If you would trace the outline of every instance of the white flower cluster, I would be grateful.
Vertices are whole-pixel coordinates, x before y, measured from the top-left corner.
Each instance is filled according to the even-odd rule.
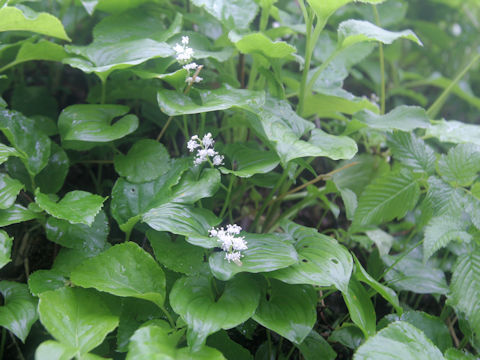
[[[181,44],[176,44],[174,48],[176,54],[176,58],[179,63],[183,64],[183,68],[189,72],[197,69],[200,66],[194,62],[190,62],[193,58],[194,54],[194,50],[188,46],[189,40],[189,36],[182,36]],[[193,82],[198,83],[204,79],[198,76],[194,76],[196,77],[188,76],[185,81],[189,84],[192,84]]]
[[[216,237],[218,242],[222,243],[220,246],[225,253],[225,259],[229,262],[233,261],[233,262],[241,267],[242,263],[240,259],[244,256],[241,253],[241,251],[248,249],[247,244],[243,237],[235,236],[240,234],[241,227],[235,224],[232,225],[228,224],[225,229],[222,227],[218,229],[212,228],[209,232],[211,237]]]
[[[201,140],[197,135],[192,136],[188,142],[187,147],[191,153],[197,150],[196,156],[194,162],[195,165],[198,165],[206,161],[209,161],[210,157],[212,158],[211,162],[214,166],[223,165],[224,156],[218,154],[214,149],[214,141],[212,137],[211,133],[207,133]]]

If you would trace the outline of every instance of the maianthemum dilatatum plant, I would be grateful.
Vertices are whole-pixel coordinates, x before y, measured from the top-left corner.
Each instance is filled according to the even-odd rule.
[[[134,0],[0,0],[0,314],[0,359],[74,360],[113,359],[204,359],[208,360],[339,359],[476,359],[480,351],[480,136],[479,113],[480,5],[477,0]]]

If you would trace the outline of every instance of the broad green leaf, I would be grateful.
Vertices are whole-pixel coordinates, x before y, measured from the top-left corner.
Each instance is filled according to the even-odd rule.
[[[336,360],[337,354],[326,340],[320,335],[315,331],[312,330],[310,333],[298,347],[305,360],[317,360],[320,353],[323,360]]]
[[[346,159],[350,159],[356,154],[358,150],[356,142],[352,139],[346,136],[339,136],[331,135],[326,133],[320,129],[314,129],[311,133],[311,137],[309,143],[314,145],[320,150],[316,153],[322,155],[315,155],[318,156],[325,156],[330,158],[334,160]]]
[[[403,169],[399,171],[391,172],[381,176],[376,179],[367,187],[358,200],[358,206],[355,212],[354,219],[354,223],[360,225],[377,225],[395,218],[401,219],[405,214],[415,206],[420,194],[419,186],[410,171]]]
[[[45,40],[41,40],[36,43],[28,42],[23,43],[20,48],[18,52],[14,61],[7,65],[9,67],[25,62],[34,60],[53,61],[60,62],[68,56],[66,52],[63,47],[57,44]]]
[[[448,290],[444,272],[439,269],[412,256],[405,256],[385,275],[386,285],[394,288],[400,291],[405,290],[420,294],[446,294]],[[399,256],[404,256],[401,254],[394,256],[385,256],[382,259],[387,267],[392,266]]]
[[[171,201],[181,203],[192,204],[201,199],[213,196],[217,191],[221,183],[221,177],[219,171],[215,169],[204,169],[198,178],[193,172],[186,172],[183,176],[178,185],[174,186],[172,189]]]
[[[370,128],[387,131],[398,130],[409,132],[417,128],[429,128],[430,123],[425,110],[423,108],[412,106],[401,105],[384,115],[379,115],[366,110],[360,112],[354,115],[354,121],[358,121]]]
[[[59,288],[67,286],[68,282],[68,279],[58,271],[53,269],[51,270],[38,270],[31,274],[28,279],[28,286],[31,293],[36,296],[46,291],[50,291]]]
[[[475,360],[478,358],[477,357],[464,351],[459,350],[454,348],[449,348],[445,353],[445,359],[448,360]]]
[[[441,157],[438,162],[438,171],[445,181],[461,186],[470,186],[475,180],[480,169],[480,147],[472,144],[460,144],[449,150],[448,154]]]
[[[10,156],[15,156],[20,157],[22,156],[18,151],[13,148],[0,143],[0,165],[7,161]]]
[[[214,252],[209,259],[210,268],[214,276],[221,280],[225,281],[230,279],[236,274],[242,272],[259,273],[268,272],[284,268],[297,263],[299,261],[297,253],[288,238],[283,237],[279,234],[256,234],[242,233],[249,249],[242,251],[242,265],[240,266],[232,262],[225,260],[225,252]],[[220,243],[216,244],[219,248]]]
[[[83,354],[93,349],[97,346],[102,343],[107,334],[114,330],[118,325],[118,317],[112,314],[109,308],[103,300],[101,295],[94,291],[78,288],[70,288],[66,287],[51,291],[44,292],[39,295],[40,300],[38,307],[41,322],[48,332],[57,340],[64,345],[75,349],[78,353]]]
[[[252,143],[233,143],[226,146],[222,151],[227,154],[229,154],[228,158],[231,160],[233,169],[228,169],[225,167],[220,167],[221,172],[224,174],[232,174],[238,177],[250,177],[256,174],[268,173],[277,167],[279,163],[279,157],[272,151],[265,151],[261,149],[257,149]]]
[[[368,237],[374,242],[378,249],[380,256],[388,255],[394,241],[394,240],[393,236],[378,228],[373,230],[369,230],[365,232]]]
[[[264,94],[263,92],[240,89],[235,89],[228,87],[224,87],[214,90],[201,90],[197,91],[200,98],[200,103],[196,102],[190,97],[176,91],[162,89],[157,93],[157,98],[161,111],[170,116],[194,114],[213,111],[225,110],[234,107],[244,107],[248,105],[257,105],[261,106],[264,102]]]
[[[211,347],[201,346],[196,352],[187,347],[181,348],[176,347],[177,344],[169,337],[168,332],[169,331],[155,325],[148,325],[137,330],[132,337],[129,344],[129,350],[126,360],[144,359],[167,360],[224,360],[225,358],[220,351]]]
[[[347,306],[351,319],[362,331],[367,339],[376,333],[376,319],[375,310],[367,292],[360,282],[354,278],[351,278],[347,290],[342,292],[343,297]]]
[[[7,233],[5,231],[1,230],[0,231],[0,269],[5,266],[5,265],[11,261],[11,250],[13,242],[13,238],[9,237]]]
[[[293,285],[284,283],[280,281],[272,280],[266,290],[268,292],[262,295],[260,302],[253,319],[265,327],[276,332],[294,343],[299,344],[306,338],[311,331],[316,321],[316,314],[317,294],[312,285]]]
[[[35,192],[35,201],[38,206],[55,218],[66,220],[72,224],[84,224],[91,226],[94,221],[96,216],[100,211],[106,198],[83,191],[76,190],[68,193],[58,202],[54,201],[47,195],[41,193],[38,188]]]
[[[473,191],[471,191],[472,195],[469,195],[465,197],[465,210],[466,212],[469,216],[471,221],[477,229],[480,229],[480,199],[477,197],[473,195]]]
[[[168,231],[174,234],[186,236],[189,243],[208,248],[216,246],[215,241],[208,237],[208,230],[217,225],[221,221],[209,210],[200,208],[196,208],[187,205],[175,203],[166,203],[150,210],[142,215],[142,221],[146,223],[152,228],[157,231]]]
[[[251,355],[250,351],[245,348],[232,340],[228,334],[226,330],[221,330],[209,336],[207,340],[207,345],[212,347],[220,351],[227,359],[246,360],[253,360],[253,356]]]
[[[286,223],[283,228],[295,241],[294,245],[300,260],[297,264],[292,265],[286,268],[274,271],[267,275],[291,284],[309,284],[319,286],[333,286],[342,291],[346,290],[349,282],[353,267],[353,263],[352,258],[348,251],[334,239],[328,236],[319,233],[314,229],[301,226],[291,223]]]
[[[70,41],[70,39],[66,33],[60,20],[52,15],[44,12],[36,13],[32,10],[29,10],[27,14],[18,8],[6,6],[7,7],[0,8],[0,32],[7,31],[26,31],[38,33],[44,35],[58,38],[64,40]]]
[[[424,333],[408,323],[403,321],[398,321],[391,324],[386,328],[381,330],[377,334],[366,341],[363,345],[359,347],[354,356],[354,360],[358,360],[367,359],[371,360],[382,359],[402,360],[406,359],[419,360],[440,360],[445,359],[438,348],[434,346]]]
[[[289,44],[283,41],[273,41],[265,35],[260,32],[243,35],[239,34],[232,30],[229,34],[229,38],[235,45],[240,52],[246,54],[260,54],[268,58],[285,58],[292,59],[291,55],[296,52],[296,48]]]
[[[136,244],[131,242],[127,242],[112,247],[104,252],[92,258],[86,260],[73,270],[71,277],[71,281],[75,284],[87,288],[92,288],[119,296],[126,297],[133,297],[151,301],[163,308],[163,303],[166,295],[165,291],[165,275],[160,267],[151,256]]]
[[[149,139],[142,139],[134,144],[126,155],[120,154],[116,155],[114,159],[114,166],[119,175],[125,177],[129,182],[138,183],[145,182],[153,180],[166,173],[170,168],[170,158],[168,153],[164,146],[155,140]]]
[[[59,131],[63,142],[66,147],[79,150],[86,150],[98,145],[95,143],[104,143],[119,139],[131,133],[137,129],[138,125],[138,117],[132,114],[125,115],[129,109],[127,106],[119,105],[103,105],[81,104],[70,106],[64,109],[60,115],[58,122]],[[112,119],[123,116],[112,124]],[[84,144],[86,142],[91,144]]]
[[[35,360],[69,360],[74,357],[77,350],[69,346],[53,340],[48,340],[41,343],[37,348],[35,352]]]
[[[457,312],[461,312],[465,313],[467,319],[473,331],[478,334],[480,331],[480,252],[476,249],[475,251],[461,255],[454,266],[447,303],[455,308]]]
[[[459,188],[455,188],[435,176],[431,176],[428,180],[428,188],[426,196],[421,206],[425,220],[428,221],[432,216],[449,215],[456,217],[464,211],[464,207],[465,197],[463,191]]]
[[[245,276],[238,275],[226,284],[220,293],[214,293],[212,283],[216,280],[203,276],[183,277],[176,281],[170,293],[169,299],[172,308],[188,325],[187,339],[190,347],[195,350],[200,348],[208,335],[222,329],[229,329],[242,323],[248,319],[254,314],[259,302],[260,291],[252,279]]]
[[[196,6],[204,8],[206,11],[217,19],[228,28],[232,29],[236,28],[241,29],[246,29],[255,17],[258,10],[258,6],[255,1],[251,0],[192,0],[192,3]]]
[[[355,266],[355,277],[360,281],[365,283],[377,292],[394,307],[397,313],[401,315],[403,310],[400,306],[398,297],[395,291],[384,285],[375,280],[362,266],[356,257],[354,255]]]
[[[434,217],[430,220],[424,230],[424,240],[423,244],[425,261],[429,259],[435,252],[444,247],[445,247],[452,241],[470,242],[473,236],[467,232],[467,222],[461,218],[460,213],[457,216],[445,215]]]
[[[427,137],[434,137],[443,142],[448,142],[458,144],[470,143],[480,146],[480,126],[475,124],[468,124],[454,120],[450,121],[441,120],[439,121],[433,121],[431,126],[427,129],[426,134]]]
[[[364,336],[362,331],[358,327],[351,323],[344,323],[341,327],[333,331],[328,340],[331,342],[337,342],[353,350],[357,349],[364,341]]]
[[[363,110],[368,110],[374,113],[378,113],[379,111],[378,107],[367,99],[365,98],[347,98],[338,96],[321,94],[313,94],[306,97],[305,103],[305,107],[302,114],[303,116],[308,117],[315,115],[321,118],[337,118],[339,113],[351,115]]]
[[[47,164],[50,154],[50,146],[51,142],[47,135],[46,135],[37,128],[34,120],[26,117],[17,111],[5,110],[0,110],[0,129],[13,147],[23,156],[20,158],[31,176],[38,174]],[[26,132],[28,134],[35,134],[35,136],[25,136]]]
[[[146,2],[158,2],[158,0],[80,0],[80,1],[90,16],[97,10],[102,11],[109,13],[118,13],[132,8],[136,8],[142,4]]]
[[[51,150],[47,165],[35,177],[35,184],[41,189],[39,190],[45,193],[57,193],[62,187],[69,171],[69,160],[65,151],[55,143],[51,141]]]
[[[436,157],[432,148],[425,144],[423,140],[416,137],[413,133],[401,132],[394,132],[388,139],[387,143],[392,152],[394,159],[400,162],[410,168],[415,172],[425,172],[431,175],[435,170]]]
[[[93,223],[89,226],[85,224],[71,224],[70,222],[53,217],[49,217],[45,225],[46,235],[49,240],[68,248],[80,249],[87,250],[95,254],[103,250],[106,245],[109,228],[107,218],[103,210],[101,210],[95,217]]]
[[[367,21],[357,20],[350,19],[341,23],[338,28],[338,46],[344,48],[360,42],[371,41],[378,41],[386,44],[390,44],[398,39],[403,38],[413,41],[419,45],[423,46],[422,42],[419,39],[411,30],[406,30],[398,32],[394,32],[383,29]]]
[[[13,206],[9,208],[4,210],[0,210],[0,227],[2,227],[17,223],[28,221],[39,217],[40,216],[36,213],[18,204],[14,204]]]
[[[351,221],[353,219],[355,211],[358,205],[358,202],[356,194],[351,190],[347,188],[344,189],[340,188],[339,191],[345,207],[345,211],[347,219]]]
[[[0,306],[0,326],[5,327],[24,342],[29,333],[32,326],[38,318],[37,309],[37,299],[32,296],[28,290],[27,285],[9,281],[0,281],[0,292],[3,297],[3,306]]]
[[[10,208],[14,203],[16,199],[19,192],[24,189],[24,185],[19,181],[12,178],[6,174],[0,172],[0,209],[4,210]]]
[[[190,244],[180,237],[173,238],[164,232],[159,232],[152,230],[148,230],[146,234],[154,251],[155,257],[160,263],[169,269],[174,271],[188,275],[191,275],[202,272],[207,266],[204,249]]]

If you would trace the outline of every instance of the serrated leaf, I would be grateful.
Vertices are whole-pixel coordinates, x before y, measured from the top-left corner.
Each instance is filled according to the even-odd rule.
[[[86,260],[74,269],[70,277],[72,282],[77,285],[87,288],[92,288],[119,296],[126,297],[134,297],[151,301],[163,308],[163,303],[166,295],[165,284],[165,275],[160,267],[151,256],[136,244],[131,242],[127,242],[112,247],[104,252],[92,258]]]
[[[10,156],[15,156],[20,157],[22,156],[18,151],[13,148],[0,143],[0,165],[7,161]]]
[[[352,320],[362,331],[366,339],[375,334],[376,330],[376,319],[375,310],[367,292],[360,282],[354,278],[351,278],[346,291],[342,291],[342,294]]]
[[[136,142],[130,149],[126,155],[121,154],[115,155],[114,162],[115,169],[119,175],[125,177],[129,182],[138,183],[145,182],[153,180],[166,173],[170,168],[170,157],[167,151],[163,145],[156,141],[151,139],[143,139]]]
[[[39,190],[45,193],[57,193],[62,187],[69,171],[69,160],[65,151],[55,143],[51,141],[51,150],[47,165],[35,177],[35,184],[41,189]]]
[[[455,308],[457,312],[461,312],[465,313],[468,322],[475,333],[480,333],[480,252],[478,250],[459,256],[455,265],[453,271],[447,303]]]
[[[252,0],[192,0],[192,3],[196,6],[204,8],[206,11],[217,19],[228,28],[246,29],[255,17],[258,10],[258,5]]]
[[[355,212],[354,219],[354,224],[365,225],[376,225],[396,218],[401,219],[410,210],[412,210],[418,200],[420,193],[419,185],[415,180],[410,171],[402,168],[400,171],[392,172],[386,174],[376,179],[367,187],[358,200],[358,206]]]
[[[13,242],[13,238],[9,237],[7,233],[5,231],[1,230],[0,231],[0,269],[5,266],[5,265],[11,261],[11,250]]]
[[[28,10],[28,14],[24,13],[20,8],[6,6],[0,9],[0,32],[5,31],[28,31],[69,41],[71,40],[66,33],[60,20],[52,15],[44,12],[36,13],[32,10]]]
[[[219,279],[225,281],[230,279],[236,274],[241,272],[260,273],[273,271],[293,265],[299,261],[297,253],[289,240],[279,234],[256,234],[242,233],[249,249],[242,251],[242,265],[240,266],[233,262],[228,262],[225,258],[225,252],[216,252],[211,255],[209,259],[209,264],[213,275]],[[221,245],[217,242],[217,246]]]
[[[65,247],[83,250],[87,250],[95,254],[104,249],[106,245],[109,228],[107,218],[103,210],[101,210],[95,217],[93,223],[89,226],[85,224],[72,224],[67,221],[58,219],[53,217],[49,217],[45,225],[47,239]]]
[[[0,172],[0,209],[4,210],[10,208],[14,203],[16,199],[19,192],[24,189],[24,185],[19,181],[12,178],[6,174]]]
[[[434,151],[421,139],[416,137],[413,133],[399,132],[394,132],[388,139],[387,143],[391,150],[395,160],[399,161],[410,168],[415,172],[425,172],[429,174],[433,173],[435,170],[435,165],[436,157]]]
[[[5,110],[0,110],[0,129],[13,147],[22,155],[21,159],[31,176],[38,174],[47,164],[50,154],[50,147],[51,141],[43,132],[36,128],[35,121],[26,117],[17,111]],[[32,134],[36,136],[25,136],[25,133]]]
[[[205,346],[199,347],[198,351],[193,351],[187,347],[178,349],[175,342],[168,336],[168,331],[160,327],[153,325],[148,325],[137,330],[131,338],[129,345],[129,350],[126,360],[143,359],[155,359],[160,357],[164,359],[200,360],[224,360],[225,358],[220,351],[214,348]]]
[[[43,325],[52,336],[61,343],[76,350],[80,354],[86,353],[102,343],[107,334],[114,330],[118,325],[118,317],[112,314],[109,308],[102,299],[101,295],[94,291],[78,288],[70,288],[66,287],[51,291],[44,292],[39,295],[40,299],[38,309],[41,321]]]
[[[69,282],[67,278],[62,274],[59,271],[51,269],[53,270],[40,270],[36,271],[29,276],[28,281],[28,286],[31,293],[36,296],[46,291],[54,290],[58,288],[65,287]]]
[[[38,206],[55,218],[66,220],[72,224],[84,224],[91,226],[94,221],[96,216],[100,211],[106,198],[83,191],[76,190],[68,193],[58,202],[53,201],[48,195],[42,194],[38,188],[35,192],[35,201]]]
[[[316,311],[317,295],[313,287],[309,285],[296,285],[286,284],[280,281],[272,280],[267,289],[267,293],[261,297],[260,302],[253,318],[256,321],[265,327],[276,332],[294,343],[299,344],[306,338],[311,331],[316,321]]]
[[[226,283],[222,292],[215,295],[211,282],[216,280],[204,276],[182,277],[176,281],[170,293],[169,299],[172,308],[188,325],[187,339],[190,347],[197,350],[204,343],[207,336],[221,329],[229,329],[242,323],[253,315],[258,305],[260,292],[257,286],[249,277],[239,275]]]
[[[0,209],[0,227],[8,226],[9,225],[22,222],[31,220],[39,217],[40,216],[36,213],[18,204],[14,204],[13,206],[7,209],[3,210]]]
[[[298,347],[305,360],[316,360],[321,353],[322,355],[322,360],[333,360],[337,358],[337,354],[326,340],[315,331],[312,330],[310,333]]]
[[[472,144],[460,144],[449,150],[448,155],[443,155],[438,162],[438,171],[445,180],[450,183],[461,186],[470,186],[475,180],[480,169],[480,147]]]
[[[37,299],[35,298],[29,293],[27,285],[9,281],[0,281],[0,292],[3,297],[3,306],[0,307],[0,326],[5,327],[24,342],[29,333],[32,326],[38,318],[37,309]]]
[[[445,359],[438,348],[434,346],[424,333],[408,323],[403,321],[398,321],[391,324],[386,328],[381,330],[377,334],[366,341],[363,345],[359,347],[354,356],[354,360],[358,360],[367,359],[372,360],[388,358],[394,360],[412,359],[413,360],[438,360]]]
[[[53,340],[48,340],[41,343],[37,348],[35,352],[35,360],[70,360],[76,354],[76,349],[69,346]]]
[[[292,54],[296,52],[296,48],[284,41],[273,41],[265,35],[259,32],[247,34],[246,35],[240,34],[232,30],[228,35],[230,40],[234,43],[236,47],[241,53],[248,54],[260,54],[268,58],[292,58]]]
[[[70,106],[64,109],[60,115],[58,122],[59,131],[65,147],[80,150],[87,150],[101,143],[109,142],[123,137],[131,133],[137,129],[138,125],[138,120],[137,116],[130,114],[125,115],[129,109],[127,106],[117,105],[103,105],[82,104]],[[112,124],[112,119],[123,116]]]
[[[433,216],[448,215],[457,216],[464,211],[464,207],[465,197],[463,192],[460,188],[455,188],[435,176],[431,176],[428,180],[428,188],[426,196],[421,206],[423,214],[427,221]]]
[[[367,110],[364,110],[355,114],[353,119],[374,129],[388,131],[399,130],[409,132],[417,128],[429,128],[430,122],[425,110],[421,107],[401,105],[384,115],[379,115]]]
[[[294,246],[297,251],[300,260],[298,263],[283,269],[277,270],[267,274],[267,275],[291,284],[309,284],[319,286],[334,286],[343,291],[347,288],[353,268],[353,261],[351,256],[346,249],[342,246],[334,239],[319,233],[314,229],[301,226],[289,222],[282,226],[287,233],[295,240]]]
[[[427,137],[434,137],[439,139],[440,141],[458,144],[471,143],[480,146],[480,126],[475,124],[468,124],[458,121],[451,121],[441,120],[432,122],[432,125],[427,129],[426,134]]]
[[[236,176],[248,178],[256,174],[268,173],[277,167],[279,163],[279,159],[275,152],[256,149],[254,145],[249,143],[233,143],[226,146],[223,150],[224,153],[229,154],[229,158],[234,165],[232,170],[220,166],[220,169],[223,174],[232,174]]]

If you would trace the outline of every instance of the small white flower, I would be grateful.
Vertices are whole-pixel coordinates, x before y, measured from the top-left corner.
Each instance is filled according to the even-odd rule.
[[[245,241],[243,236],[238,236],[241,230],[241,227],[235,224],[231,225],[230,224],[223,228],[224,227],[217,229],[213,228],[209,230],[210,237],[216,237],[218,242],[220,243],[220,246],[225,253],[225,259],[229,262],[234,261],[237,265],[241,266],[243,264],[240,260],[243,256],[240,251],[246,250],[248,249],[247,242]]]
[[[188,71],[197,69],[198,67],[198,65],[194,62],[187,64],[183,66],[184,69]]]
[[[194,164],[198,165],[206,161],[210,161],[215,166],[223,164],[224,157],[214,150],[213,146],[215,142],[212,137],[211,133],[205,134],[201,140],[197,135],[192,136],[190,140],[187,143],[187,147],[191,153],[192,152],[197,151],[195,155]]]
[[[452,25],[451,30],[452,34],[456,37],[460,36],[462,32],[462,27],[457,23],[456,23]]]
[[[212,160],[213,165],[216,166],[222,165],[223,163],[224,156],[222,155],[215,155]]]
[[[182,44],[184,45],[188,45],[189,41],[189,37],[187,36],[182,36]]]
[[[242,265],[240,258],[244,256],[239,252],[234,252],[230,253],[226,253],[225,255],[225,259],[229,262],[233,261],[235,263],[240,266]]]
[[[196,140],[192,139],[190,140],[189,140],[187,144],[187,148],[188,148],[190,152],[193,152],[196,148],[200,146],[198,142]]]
[[[176,58],[181,64],[185,64],[189,62],[193,57],[194,53],[193,49],[187,46],[189,42],[189,37],[187,36],[182,36],[182,44],[175,43],[174,49],[176,53]]]

